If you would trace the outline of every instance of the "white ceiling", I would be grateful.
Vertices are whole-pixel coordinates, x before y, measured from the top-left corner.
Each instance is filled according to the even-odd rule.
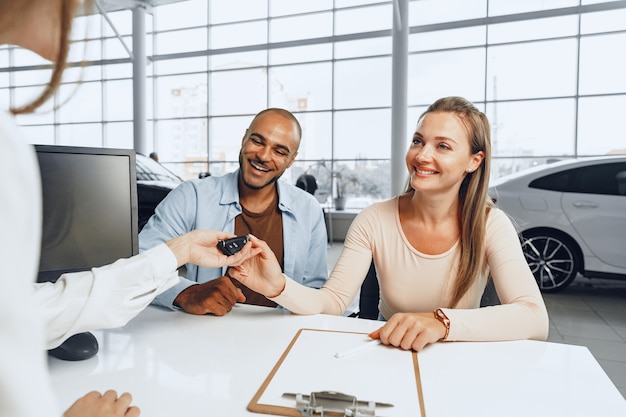
[[[110,12],[122,10],[127,10],[132,9],[136,7],[146,7],[149,12],[151,7],[180,2],[186,0],[96,0],[97,4],[106,12]],[[85,14],[80,11],[76,14],[80,15]]]

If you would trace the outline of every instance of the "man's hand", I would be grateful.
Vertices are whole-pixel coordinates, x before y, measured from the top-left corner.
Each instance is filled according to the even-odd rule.
[[[188,313],[197,315],[212,314],[218,316],[222,316],[231,311],[236,302],[244,302],[246,299],[240,289],[235,286],[229,278],[224,276],[204,283],[190,286],[181,292],[174,301],[174,305],[179,307]]]

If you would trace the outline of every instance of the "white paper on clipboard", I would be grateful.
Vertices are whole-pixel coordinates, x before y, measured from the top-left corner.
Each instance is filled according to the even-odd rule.
[[[282,397],[284,393],[308,394],[320,391],[335,391],[354,396],[360,401],[371,401],[393,404],[393,407],[384,407],[377,410],[376,415],[388,417],[425,416],[416,353],[378,344],[358,353],[340,358],[335,357],[336,352],[342,352],[369,342],[369,337],[364,333],[357,333],[308,329],[301,329],[283,355],[249,405],[250,411],[279,415],[298,416],[294,399]]]

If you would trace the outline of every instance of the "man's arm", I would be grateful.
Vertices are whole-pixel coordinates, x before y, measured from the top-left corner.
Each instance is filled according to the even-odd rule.
[[[303,283],[305,286],[313,288],[321,288],[328,278],[329,273],[327,256],[328,248],[326,225],[322,211],[316,203],[317,206],[312,214],[313,221],[312,225],[310,242],[308,252],[304,257],[306,261]]]
[[[153,300],[152,304],[174,310],[182,310],[189,313],[201,315],[206,314],[223,315],[230,311],[236,302],[244,302],[245,298],[239,289],[226,277],[219,278],[200,284],[193,279],[180,277],[179,282],[171,288],[159,295]],[[187,181],[172,191],[168,195],[157,207],[154,214],[139,235],[139,250],[143,251],[177,236],[182,235],[196,228],[198,200],[203,191],[192,181]]]
[[[157,207],[154,214],[139,234],[139,251],[143,252],[169,240],[192,230],[193,221],[195,217],[196,195],[191,183],[184,183],[171,191]],[[174,310],[180,309],[173,303],[177,296],[183,291],[197,283],[180,276],[178,283],[166,291],[157,296],[151,303],[155,305]]]
[[[199,315],[210,314],[218,316],[222,316],[231,311],[233,306],[238,302],[245,302],[246,299],[241,290],[235,286],[229,278],[225,276],[207,282],[202,284],[192,285],[178,294],[174,300],[173,305],[182,309],[187,313]]]

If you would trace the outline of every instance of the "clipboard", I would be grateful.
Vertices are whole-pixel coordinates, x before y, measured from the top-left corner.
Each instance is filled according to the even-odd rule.
[[[297,402],[293,397],[298,394],[305,397],[321,392],[335,392],[353,396],[359,401],[387,405],[375,410],[375,416],[396,417],[417,416],[426,417],[422,389],[417,353],[379,344],[353,355],[337,358],[335,354],[360,346],[370,340],[366,333],[303,328],[299,330],[249,403],[247,409],[252,412],[270,415],[293,417],[301,417],[305,414],[297,406]]]

